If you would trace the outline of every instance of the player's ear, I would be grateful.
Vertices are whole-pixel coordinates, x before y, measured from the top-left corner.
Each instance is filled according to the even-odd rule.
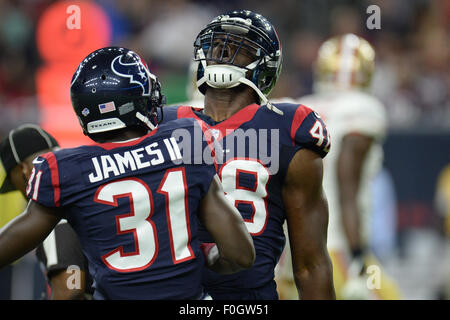
[[[20,168],[25,182],[27,183],[30,176],[33,168],[33,165],[30,161],[30,164],[28,161],[24,161],[20,163],[19,164]]]

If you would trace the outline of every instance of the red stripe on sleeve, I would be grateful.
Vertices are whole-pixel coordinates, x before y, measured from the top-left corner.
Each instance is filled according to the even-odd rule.
[[[304,120],[312,111],[311,109],[305,106],[300,104],[297,108],[297,109],[293,117],[290,134],[293,144],[295,144],[295,136],[297,131],[301,125]]]
[[[59,207],[60,205],[60,194],[59,173],[57,161],[57,160],[55,156],[52,152],[51,152],[41,155],[41,157],[46,159],[48,163],[50,169],[51,175],[51,180],[54,192],[54,200],[55,206]]]

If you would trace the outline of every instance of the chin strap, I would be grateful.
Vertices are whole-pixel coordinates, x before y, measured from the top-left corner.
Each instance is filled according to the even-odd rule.
[[[136,117],[141,121],[145,123],[150,129],[151,130],[153,130],[157,128],[157,124],[156,126],[146,117],[139,112],[136,112]]]
[[[257,93],[261,100],[261,105],[264,105],[272,111],[280,115],[285,114],[281,110],[274,106],[252,81],[246,78],[246,73],[248,70],[252,70],[258,65],[258,60],[251,63],[244,68],[230,65],[207,65],[203,50],[199,49],[197,53],[204,70],[204,74],[202,78],[197,81],[197,87],[199,87],[205,83],[212,88],[225,89],[233,88],[241,84],[249,86]]]
[[[272,111],[280,115],[281,115],[285,114],[281,110],[274,106],[267,98],[256,86],[253,82],[244,77],[241,77],[238,81],[241,83],[246,85],[250,87],[257,93],[261,100],[261,105],[264,105]]]

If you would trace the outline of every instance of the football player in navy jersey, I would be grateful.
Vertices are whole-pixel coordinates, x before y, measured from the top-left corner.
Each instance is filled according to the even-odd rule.
[[[202,131],[195,120],[185,119],[158,126],[155,109],[164,103],[159,82],[137,54],[125,48],[109,47],[94,51],[81,62],[73,77],[70,89],[73,107],[85,134],[94,140],[96,144],[70,149],[63,149],[41,155],[34,160],[34,168],[28,181],[27,195],[30,200],[27,210],[0,231],[0,267],[16,259],[39,244],[64,216],[76,232],[89,263],[89,270],[94,280],[94,299],[203,299],[206,293],[201,285],[202,267],[205,264],[217,272],[230,273],[251,267],[255,256],[252,240],[238,211],[226,201],[213,160],[204,157],[206,152],[198,152],[186,138],[180,144],[173,135],[176,128],[193,136]],[[200,220],[214,238],[218,248],[202,247],[198,237],[198,227]],[[211,156],[212,142],[205,131],[201,147]]]
[[[239,10],[220,15],[211,21],[198,35],[194,44],[195,60],[199,62],[196,73],[198,89],[204,94],[204,109],[198,109],[187,106],[177,106],[164,109],[164,121],[182,118],[193,118],[205,122],[221,146],[222,152],[217,152],[220,177],[228,199],[238,208],[253,239],[256,251],[256,259],[252,268],[230,275],[220,275],[205,269],[203,284],[214,299],[278,299],[274,274],[274,270],[285,244],[283,225],[287,219],[289,236],[293,259],[293,271],[300,298],[306,299],[335,299],[332,277],[332,267],[326,246],[328,217],[327,201],[322,189],[322,161],[330,147],[330,139],[325,124],[316,113],[306,106],[289,104],[271,104],[266,97],[274,86],[280,73],[282,62],[282,53],[280,41],[272,24],[262,16],[251,11]],[[204,232],[201,239],[209,244],[214,241]]]

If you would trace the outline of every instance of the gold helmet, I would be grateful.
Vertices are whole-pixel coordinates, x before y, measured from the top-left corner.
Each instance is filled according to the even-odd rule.
[[[375,51],[371,45],[367,41],[360,37],[350,33],[344,35],[333,37],[324,42],[319,49],[318,56],[315,66],[315,81],[318,89],[326,88],[327,89],[349,89],[354,88],[367,89],[370,85],[372,79],[374,68]]]

